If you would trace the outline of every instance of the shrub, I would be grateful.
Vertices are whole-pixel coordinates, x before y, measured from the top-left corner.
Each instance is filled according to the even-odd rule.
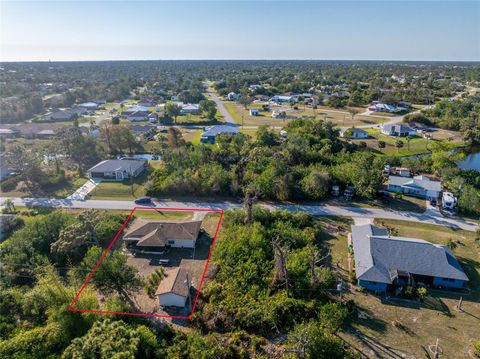
[[[417,294],[420,299],[424,299],[427,295],[427,289],[425,287],[421,287],[417,289]]]
[[[367,143],[365,141],[361,141],[360,143],[359,141],[359,147],[361,148],[365,148],[367,147]]]
[[[473,352],[475,356],[475,357],[480,358],[480,340],[476,340],[473,344]]]
[[[385,148],[386,146],[386,142],[384,141],[378,141],[378,147],[381,148]]]
[[[20,179],[19,176],[15,176],[8,178],[0,182],[0,187],[2,191],[7,192],[14,190],[15,190]]]
[[[457,244],[452,239],[448,239],[446,244],[452,251],[456,249],[457,248]]]

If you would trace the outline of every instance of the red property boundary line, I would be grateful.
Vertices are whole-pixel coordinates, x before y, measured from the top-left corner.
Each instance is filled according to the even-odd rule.
[[[213,248],[216,241],[220,226],[223,218],[224,210],[201,208],[168,208],[146,207],[135,207],[130,213],[109,245],[93,269],[90,273],[73,300],[68,306],[68,310],[72,312],[124,315],[147,317],[169,318],[180,319],[186,319],[191,320],[195,311],[206,273],[211,257]],[[84,309],[72,308],[78,300],[81,294],[92,278],[109,252],[120,236],[136,210],[174,211],[205,212],[220,213],[220,217],[217,224],[210,248],[206,263],[204,268],[195,300],[193,304],[192,310],[189,315],[183,316],[164,315],[156,314],[128,312],[123,312],[109,311],[90,309]]]

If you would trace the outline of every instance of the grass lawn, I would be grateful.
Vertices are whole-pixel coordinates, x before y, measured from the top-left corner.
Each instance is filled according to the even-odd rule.
[[[422,137],[413,137],[408,144],[406,138],[400,138],[387,136],[381,133],[379,129],[370,128],[364,130],[368,132],[370,139],[360,140],[352,140],[352,142],[357,144],[361,142],[367,142],[367,147],[379,153],[392,156],[409,156],[426,153],[428,152],[428,146],[431,141],[444,141],[448,138],[453,138],[453,140],[448,142],[454,147],[461,146],[461,137],[460,133],[449,131],[440,130],[433,132],[434,140],[428,140]],[[399,148],[395,147],[397,140],[401,140],[403,143],[403,147]],[[385,148],[380,148],[378,145],[378,141],[384,141],[386,144]]]
[[[182,135],[185,141],[190,142],[191,142],[194,144],[200,144],[200,139],[201,135],[203,132],[203,130],[198,130],[182,129]]]
[[[349,323],[339,335],[368,357],[397,358],[407,358],[434,357],[431,353],[427,356],[428,346],[433,345],[438,337],[443,354],[439,358],[468,358],[472,340],[479,339],[480,317],[480,246],[474,241],[475,233],[433,225],[403,221],[377,219],[374,223],[395,228],[400,236],[408,236],[427,240],[434,243],[445,244],[449,238],[460,243],[454,252],[470,280],[471,294],[462,294],[449,291],[441,291],[430,289],[428,296],[423,303],[392,298],[388,301],[384,298],[361,292],[354,289],[345,295],[345,299],[354,301],[358,309]],[[347,242],[346,233],[340,232],[336,235],[326,239],[332,252],[332,263],[339,262],[342,268],[347,268]],[[345,226],[345,220],[331,219],[330,227]],[[457,312],[454,308],[458,301],[462,295],[464,312]],[[345,275],[345,269],[340,274]]]
[[[26,189],[27,188],[21,184],[23,183],[18,184],[16,189],[7,192],[0,190],[0,196],[5,197],[43,197],[64,198],[72,194],[86,182],[89,179],[85,177],[78,178],[74,177],[66,177],[66,181],[54,186],[47,187],[43,188],[38,192],[32,193]]]
[[[260,116],[251,116],[248,111],[240,104],[230,101],[225,101],[224,106],[238,124],[242,124],[246,126],[251,125],[257,125],[284,126],[289,122],[298,118],[307,117],[315,117],[321,119],[325,119],[333,123],[338,126],[344,126],[372,124],[376,124],[385,121],[385,119],[376,117],[372,117],[357,115],[352,122],[351,114],[346,109],[335,110],[328,108],[318,108],[315,110],[307,106],[299,105],[297,110],[288,105],[270,105],[270,111],[263,111],[261,103],[252,103],[247,109],[260,109]],[[287,119],[276,119],[271,117],[272,111],[280,112],[285,111],[287,115]],[[364,111],[364,109],[358,111]]]
[[[406,211],[419,213],[423,213],[426,209],[426,203],[425,199],[418,198],[409,196],[402,196],[402,198],[390,198],[389,202],[385,203],[380,200],[374,200],[344,201],[336,199],[330,199],[325,203],[331,205],[344,206],[370,208],[384,208],[393,209],[401,211]]]

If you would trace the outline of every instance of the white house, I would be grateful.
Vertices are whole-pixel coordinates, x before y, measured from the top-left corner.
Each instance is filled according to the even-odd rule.
[[[240,98],[240,94],[238,94],[234,92],[230,92],[229,94],[228,92],[227,99],[230,101],[235,101],[239,99]]]
[[[271,96],[270,101],[277,103],[293,103],[296,101],[294,96],[286,96],[280,95],[276,95],[272,97]]]
[[[419,197],[429,199],[436,199],[439,197],[442,190],[441,183],[438,181],[434,181],[425,176],[416,176],[412,178],[407,177],[395,176],[389,176],[388,181],[387,190],[393,192],[398,192],[407,195]]]
[[[165,307],[185,307],[189,295],[191,284],[190,274],[183,268],[178,267],[167,272],[167,276],[160,282],[155,294],[158,298],[160,306]]]
[[[99,107],[97,103],[93,102],[88,102],[80,104],[79,103],[78,107],[84,108],[88,110],[95,110],[99,109]]]
[[[179,106],[181,106],[181,109],[180,114],[183,115],[191,113],[192,114],[196,114],[200,112],[200,108],[199,104],[183,104],[183,103]]]
[[[369,137],[368,133],[364,130],[358,128],[352,127],[353,128],[349,128],[340,130],[340,137],[344,138],[359,139],[366,139]]]
[[[416,134],[415,130],[408,126],[403,125],[389,124],[381,124],[380,127],[381,132],[386,135],[391,136],[398,137],[415,136]]]
[[[145,169],[147,165],[147,161],[142,159],[137,159],[133,160],[105,160],[101,162],[87,170],[90,178],[102,178],[108,181],[122,181],[129,178],[138,176]]]
[[[252,116],[259,116],[259,109],[257,109],[253,108],[249,110],[249,114]]]

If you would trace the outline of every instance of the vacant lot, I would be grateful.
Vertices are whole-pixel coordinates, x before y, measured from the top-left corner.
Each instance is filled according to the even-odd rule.
[[[429,144],[433,141],[446,141],[453,146],[458,146],[462,145],[461,135],[459,132],[443,130],[438,130],[431,133],[433,136],[433,140],[428,140],[419,136],[411,138],[408,142],[406,138],[400,138],[388,136],[381,133],[379,129],[370,128],[365,130],[369,133],[370,138],[362,140],[353,140],[352,142],[357,144],[361,142],[365,142],[369,148],[379,153],[395,156],[409,156],[426,153],[428,152]],[[403,141],[403,147],[397,148],[395,143],[399,140]],[[386,145],[383,149],[378,146],[378,141],[384,141]]]
[[[377,124],[386,120],[378,117],[372,117],[356,115],[352,121],[352,115],[346,110],[337,110],[326,108],[318,108],[314,110],[310,106],[298,105],[298,110],[289,105],[269,105],[269,111],[263,111],[261,103],[252,103],[247,109],[260,109],[259,116],[250,116],[249,110],[245,110],[244,106],[235,102],[225,101],[224,104],[227,110],[238,124],[242,124],[246,126],[251,125],[285,126],[288,122],[298,118],[307,117],[314,117],[327,120],[338,126],[364,125],[371,124]],[[272,111],[280,112],[285,111],[287,116],[286,119],[276,119],[271,117]]]
[[[433,357],[432,353],[427,354],[429,346],[434,345],[438,337],[439,345],[446,358],[468,358],[472,340],[480,338],[480,246],[474,241],[475,233],[432,225],[390,220],[379,220],[375,223],[395,228],[400,236],[408,236],[442,244],[451,239],[459,243],[454,253],[461,263],[470,280],[471,294],[461,294],[448,291],[430,290],[427,299],[422,303],[416,301],[379,297],[352,289],[345,297],[354,301],[358,309],[351,322],[340,335],[368,357],[395,358],[408,358]],[[346,233],[340,233],[327,239],[332,252],[332,262],[340,265],[339,273],[345,275],[347,266],[347,244]],[[344,219],[332,219],[328,225],[334,228],[346,224]],[[463,295],[463,312],[459,312],[454,309],[461,295]]]

